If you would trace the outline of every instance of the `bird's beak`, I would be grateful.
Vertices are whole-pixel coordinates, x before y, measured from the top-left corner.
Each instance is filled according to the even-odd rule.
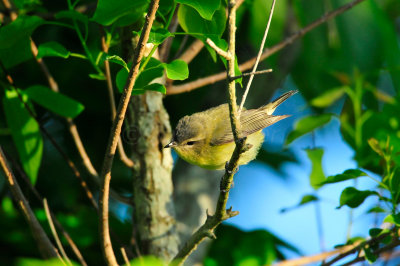
[[[177,143],[175,141],[171,141],[170,143],[163,147],[165,148],[169,148],[177,146]]]

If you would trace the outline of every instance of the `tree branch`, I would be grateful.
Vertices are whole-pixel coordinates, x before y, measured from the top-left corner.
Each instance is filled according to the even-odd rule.
[[[266,28],[263,37],[255,63],[251,72],[256,72],[265,44],[266,39],[268,34],[272,18],[274,11],[276,0],[273,0]],[[254,77],[254,75],[250,75],[250,77],[246,86],[246,88],[242,98],[238,113],[239,113],[239,117],[243,107],[250,88],[252,82]]]
[[[208,45],[216,51],[216,53],[223,57],[227,60],[231,60],[232,57],[231,54],[223,50],[216,45],[211,39],[207,38],[206,41]]]
[[[106,152],[103,163],[101,178],[103,182],[100,198],[100,225],[102,249],[103,254],[108,265],[118,265],[112,248],[112,244],[110,239],[108,217],[108,213],[109,209],[108,205],[111,176],[111,170],[115,153],[119,139],[123,122],[125,117],[127,106],[128,106],[134,84],[139,71],[139,67],[143,56],[144,51],[155,16],[159,4],[159,0],[152,0],[149,7],[149,10],[146,16],[145,23],[136,48],[135,51],[134,61],[130,70],[118,107],[117,114],[112,126]]]
[[[62,256],[68,264],[68,265],[72,265],[72,264],[65,251],[59,238],[53,222],[49,207],[47,201],[47,199],[43,199],[43,203],[45,212],[51,231]]]
[[[61,258],[56,249],[51,242],[38,221],[33,212],[27,200],[23,194],[16,179],[9,166],[2,149],[0,145],[0,165],[6,179],[6,181],[12,193],[13,197],[18,204],[18,206],[20,209],[32,232],[34,238],[38,245],[39,251],[43,257],[43,258],[48,259],[57,257]]]
[[[297,32],[293,34],[287,38],[283,41],[275,45],[270,48],[266,48],[261,56],[260,60],[263,60],[276,53],[292,43],[303,36],[310,31],[318,26],[352,8],[365,0],[354,0],[354,1],[344,5],[324,15]],[[198,88],[226,79],[226,75],[225,71],[220,73],[216,74],[193,81],[179,85],[173,86],[169,86],[167,89],[167,95],[178,94],[191,91]],[[257,58],[253,58],[239,65],[239,70],[244,71],[250,69],[254,64]]]
[[[270,73],[274,71],[271,69],[265,69],[267,70],[262,70],[254,72],[241,73],[243,74],[229,78],[232,80],[235,80],[240,78],[254,75],[258,75],[268,73]]]
[[[246,138],[240,138],[240,125],[237,112],[237,108],[235,86],[235,80],[230,80],[228,84],[229,96],[229,102],[230,118],[232,130],[235,140],[236,147],[229,162],[226,166],[225,173],[220,184],[220,192],[216,208],[215,214],[211,216],[207,214],[207,218],[205,222],[189,239],[184,245],[175,257],[173,262],[181,266],[187,258],[206,237],[215,238],[214,230],[221,222],[234,216],[238,215],[238,211],[232,211],[232,208],[226,209],[227,202],[231,185],[233,181],[233,177],[236,171],[241,153],[245,152],[250,147],[245,144]],[[229,17],[228,21],[229,43],[228,52],[235,56],[236,7],[235,0],[230,0],[228,9]],[[228,59],[228,77],[233,77],[235,73],[235,61],[233,55],[229,61]]]

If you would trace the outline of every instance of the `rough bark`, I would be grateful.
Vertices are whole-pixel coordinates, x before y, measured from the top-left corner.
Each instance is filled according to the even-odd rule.
[[[178,239],[176,234],[174,205],[172,199],[173,188],[172,179],[172,164],[173,162],[170,150],[162,148],[171,139],[171,130],[169,122],[169,117],[162,103],[162,95],[157,92],[148,92],[143,95],[133,97],[132,102],[134,117],[133,131],[135,138],[133,159],[135,163],[134,184],[133,190],[135,206],[135,225],[137,229],[142,254],[152,254],[168,261],[177,253],[178,245]]]

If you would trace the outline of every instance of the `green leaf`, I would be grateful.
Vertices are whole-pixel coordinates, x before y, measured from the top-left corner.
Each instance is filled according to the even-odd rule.
[[[168,30],[161,28],[154,30],[151,31],[149,36],[148,43],[152,43],[155,45],[159,45],[164,42],[166,38],[173,36]]]
[[[365,213],[385,213],[386,211],[386,210],[379,206],[376,206],[371,208]]]
[[[342,192],[340,198],[340,206],[337,208],[340,208],[345,205],[346,205],[351,208],[355,208],[362,204],[366,198],[372,195],[380,196],[377,192],[368,190],[362,191],[355,189],[357,188],[351,187],[346,187]]]
[[[153,256],[142,256],[144,257],[137,258],[131,261],[130,265],[133,266],[165,266],[165,262],[158,258]],[[174,265],[173,263],[170,265]]]
[[[37,86],[32,86],[23,91],[24,94],[28,96],[29,99],[33,101],[47,109],[61,116],[66,117],[73,118],[80,114],[84,110],[84,106],[80,103],[60,93],[57,93],[44,86],[36,85]]]
[[[14,21],[7,25],[0,28],[0,59],[5,68],[9,68],[19,64],[33,58],[33,55],[31,51],[30,41],[30,37],[34,30],[38,27],[46,22],[40,18],[35,16],[29,16],[21,15]]]
[[[23,168],[33,184],[35,184],[41,162],[43,149],[43,140],[39,130],[39,126],[35,119],[31,117],[27,110],[25,109],[23,104],[18,97],[16,92],[6,90],[3,100],[3,106],[8,127],[10,128],[13,140],[18,152]]]
[[[145,91],[156,91],[161,93],[166,94],[166,90],[165,86],[158,83],[154,83],[147,85],[142,88],[138,89],[133,89],[132,92],[133,95],[139,95],[145,93]]]
[[[321,183],[323,183],[326,178],[322,167],[322,158],[325,150],[318,148],[314,149],[307,149],[306,151],[309,158],[312,164],[312,170],[310,176],[310,184],[315,190],[321,187]]]
[[[342,86],[344,87],[339,87],[331,89],[325,92],[321,95],[317,97],[312,99],[310,103],[312,106],[321,108],[325,108],[330,106],[343,96],[345,94],[346,86]]]
[[[189,74],[188,66],[187,63],[182,60],[175,60],[170,63],[166,63],[162,65],[165,67],[166,73],[168,78],[174,80],[183,80],[188,78]]]
[[[333,114],[326,113],[326,114],[317,115],[313,115],[307,116],[297,121],[292,132],[290,132],[286,139],[285,144],[286,145],[290,144],[292,142],[296,139],[306,134],[311,132],[317,128],[321,127],[329,122],[333,116]]]
[[[369,234],[371,237],[375,237],[379,235],[383,230],[384,229],[378,228],[372,228],[370,229],[369,230]]]
[[[320,199],[314,195],[310,194],[306,194],[308,195],[304,195],[298,204],[295,206],[284,208],[283,208],[279,211],[283,213],[291,210],[296,209],[301,206],[305,205],[312,202],[317,201]]]
[[[57,258],[47,260],[34,258],[19,258],[17,261],[16,265],[19,266],[61,266],[65,265],[65,263],[59,259]],[[74,262],[72,262],[71,266],[75,266],[79,265],[78,263]]]
[[[114,56],[107,56],[105,60],[108,60],[109,61],[117,64],[123,66],[126,71],[129,72],[129,69],[125,61],[120,57],[116,55],[112,55]]]
[[[17,43],[27,38],[29,38],[35,29],[46,22],[39,17],[35,16],[29,16],[21,15],[14,21],[7,25],[0,28],[0,49],[6,49],[11,48]]]
[[[38,47],[38,51],[37,58],[50,57],[52,56],[57,57],[68,58],[70,54],[70,52],[64,47],[60,44],[56,42],[48,42],[42,44]]]
[[[364,247],[363,249],[365,256],[365,257],[370,264],[374,263],[377,259],[378,258],[373,252],[371,248],[368,248]]]
[[[398,213],[394,215],[392,214],[389,215],[384,218],[383,222],[394,224],[397,226],[400,226],[400,213]]]
[[[178,0],[175,2],[187,5],[193,8],[198,12],[200,16],[207,20],[211,20],[215,11],[219,8],[221,4],[220,0]]]
[[[210,20],[206,20],[200,16],[198,12],[194,9],[188,6],[184,5],[180,5],[178,12],[178,20],[181,26],[185,32],[190,33],[194,33],[206,35],[211,34],[216,35],[220,37],[225,30],[226,18],[225,8],[221,4],[221,6],[214,14],[211,21]],[[199,35],[194,37],[199,38]]]
[[[332,176],[327,177],[325,181],[322,182],[321,185],[327,184],[340,182],[348,180],[357,178],[363,176],[367,176],[367,174],[362,171],[358,169],[347,169],[349,170],[345,170],[342,174],[339,174]]]
[[[59,12],[55,15],[56,20],[57,19],[68,19],[78,21],[82,23],[83,23],[86,27],[89,21],[89,18],[85,15],[74,10],[64,10]]]
[[[105,78],[104,74],[100,73],[91,73],[93,74],[89,74],[89,77],[93,79],[100,80],[106,80],[106,76]]]
[[[94,14],[92,20],[97,22],[105,26],[108,26],[114,23],[118,26],[126,26],[131,24],[144,17],[143,15],[145,12],[149,3],[149,0],[134,0],[136,1],[128,0],[99,0]]]

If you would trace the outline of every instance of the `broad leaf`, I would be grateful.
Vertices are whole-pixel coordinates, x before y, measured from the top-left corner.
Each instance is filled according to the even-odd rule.
[[[170,63],[166,64],[163,64],[165,68],[167,77],[170,79],[175,80],[184,80],[188,78],[189,74],[188,66],[187,63],[182,60],[175,60]]]
[[[161,28],[154,30],[151,31],[149,36],[148,43],[153,43],[154,45],[158,45],[164,42],[164,40],[168,38],[169,37],[174,36],[168,30]]]
[[[328,123],[331,119],[333,115],[334,114],[325,113],[327,114],[315,115],[311,115],[303,118],[296,122],[296,123],[292,132],[290,132],[286,139],[285,144],[286,145],[290,144],[292,142],[296,139],[306,134],[311,132],[317,128],[321,127]]]
[[[177,0],[176,2],[186,5],[187,5],[193,8],[198,12],[200,16],[207,20],[211,20],[215,11],[219,8],[221,4],[221,0],[201,0],[203,1],[197,0]]]
[[[147,85],[142,88],[138,89],[133,89],[132,92],[133,95],[139,95],[145,93],[145,91],[155,91],[159,92],[163,94],[166,94],[166,90],[165,86],[158,83],[153,83],[148,85]]]
[[[135,22],[141,18],[143,18],[143,15],[147,8],[149,0],[137,0],[133,1],[129,0],[99,0],[97,4],[96,10],[92,19],[93,20],[105,26],[112,25],[110,24],[116,23],[117,26],[124,26],[129,25]]]
[[[27,110],[25,109],[23,104],[18,97],[16,92],[6,90],[3,100],[3,105],[7,124],[10,129],[13,140],[18,152],[23,168],[33,184],[35,184],[41,162],[43,149],[43,141],[40,133],[39,126],[35,119],[31,117]]]
[[[35,29],[46,22],[42,19],[35,16],[29,16],[21,15],[14,21],[7,25],[0,28],[0,59],[5,68],[9,68],[19,64],[33,58],[33,55],[31,51],[30,41],[30,37]]]
[[[56,20],[57,19],[68,19],[78,21],[84,24],[85,26],[86,27],[89,21],[89,18],[85,15],[74,10],[64,10],[59,12],[55,15]]]
[[[314,202],[319,200],[319,198],[314,195],[310,194],[306,194],[308,195],[304,195],[298,204],[294,206],[290,207],[283,208],[279,211],[283,213],[291,210],[296,209],[300,207],[309,203]]]
[[[398,213],[394,215],[392,214],[389,215],[384,218],[383,222],[394,224],[397,226],[400,226],[400,213]]]
[[[216,35],[220,37],[225,30],[226,18],[225,8],[222,5],[214,14],[211,21],[203,19],[196,10],[188,6],[184,5],[180,5],[178,12],[178,19],[181,26],[185,32],[189,33],[193,33],[207,35],[212,34]],[[200,38],[197,34],[195,37]]]
[[[36,85],[37,86],[32,86],[23,91],[24,94],[28,96],[29,99],[33,101],[47,109],[61,116],[66,117],[73,118],[80,114],[84,110],[84,106],[80,103],[74,100],[67,96],[54,92],[48,88],[44,86]]]
[[[42,44],[38,47],[38,51],[37,58],[50,57],[52,56],[57,57],[68,58],[70,54],[70,52],[64,47],[60,44],[56,42],[48,42]]]
[[[367,176],[367,174],[360,170],[356,169],[347,169],[349,170],[345,170],[342,174],[339,174],[332,176],[327,177],[326,180],[321,183],[321,185],[327,184],[340,182],[348,180],[357,178],[363,176]]]
[[[123,66],[126,71],[129,72],[129,69],[125,61],[120,57],[116,55],[112,55],[114,56],[107,56],[105,60],[108,60],[109,61],[117,64]]]
[[[317,189],[321,187],[321,183],[323,183],[325,179],[325,175],[323,171],[322,164],[322,158],[325,150],[318,148],[315,149],[307,149],[306,151],[309,158],[312,164],[312,170],[310,174],[310,185],[315,189]]]
[[[362,191],[355,189],[357,188],[351,187],[346,187],[342,192],[340,198],[340,206],[337,208],[340,208],[345,205],[346,205],[351,208],[355,208],[362,204],[366,198],[372,195],[380,196],[377,192],[368,190]]]

